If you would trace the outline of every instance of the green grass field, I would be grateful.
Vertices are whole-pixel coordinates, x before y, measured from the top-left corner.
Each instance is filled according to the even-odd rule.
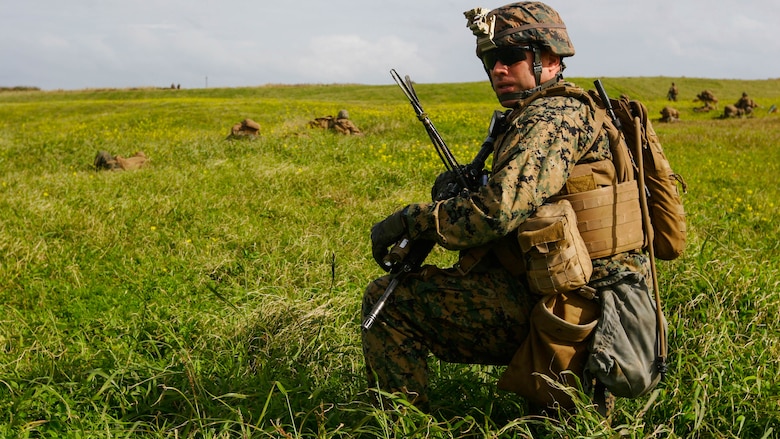
[[[679,260],[659,263],[661,287],[670,328],[669,375],[652,395],[634,400],[619,399],[611,427],[586,411],[564,423],[525,417],[524,401],[494,387],[502,368],[445,364],[432,359],[434,415],[422,414],[400,403],[395,417],[370,406],[360,346],[360,300],[365,284],[381,274],[370,256],[368,232],[372,224],[406,203],[425,200],[441,164],[407,101],[397,86],[309,85],[219,89],[160,90],[4,91],[0,97],[0,437],[39,438],[135,437],[168,438],[282,437],[287,438],[376,437],[525,437],[532,429],[538,437],[780,438],[780,178],[780,115],[767,113],[771,104],[780,104],[780,80],[748,81],[683,78],[603,78],[609,94],[642,99],[657,119],[671,80],[680,86],[680,123],[655,125],[675,170],[687,179],[688,249]],[[433,122],[461,162],[470,161],[484,137],[496,101],[486,83],[417,84],[417,91]],[[720,120],[715,113],[695,113],[693,97],[705,88],[713,90],[723,105],[733,103],[746,90],[761,106],[751,118]],[[91,163],[98,149],[129,156],[139,149],[152,159],[149,167],[133,172],[94,172]],[[307,121],[345,108],[366,136],[346,137],[306,128]],[[246,117],[261,123],[262,135],[255,141],[225,141],[230,127]],[[448,264],[453,256],[437,249],[428,260]],[[575,83],[591,89],[592,78],[574,78]]]

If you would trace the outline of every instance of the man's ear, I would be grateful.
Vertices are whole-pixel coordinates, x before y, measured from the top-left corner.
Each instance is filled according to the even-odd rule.
[[[551,53],[552,52],[544,51],[542,54],[542,61],[543,69],[553,74],[556,74],[562,71],[563,67],[562,59],[558,56]]]
[[[548,51],[544,51],[542,54],[542,61],[544,67],[553,67],[561,65],[561,59],[559,56],[555,55]]]

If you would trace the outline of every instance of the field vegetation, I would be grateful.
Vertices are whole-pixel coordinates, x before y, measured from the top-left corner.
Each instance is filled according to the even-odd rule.
[[[425,200],[441,165],[405,98],[396,86],[315,85],[179,90],[144,89],[59,91],[11,90],[0,92],[0,437],[38,438],[71,437],[225,438],[232,437],[330,438],[339,437],[536,437],[770,438],[779,436],[780,420],[780,115],[768,111],[780,101],[780,80],[746,81],[685,78],[602,78],[611,97],[623,93],[646,102],[654,118],[669,103],[681,111],[681,122],[655,126],[674,167],[687,181],[688,249],[677,261],[659,262],[660,280],[670,332],[669,374],[652,394],[635,400],[618,399],[611,426],[586,410],[565,422],[529,417],[522,399],[495,389],[502,368],[446,364],[431,358],[433,414],[421,413],[399,401],[391,411],[375,410],[365,383],[360,342],[360,298],[367,282],[381,274],[370,256],[368,232],[372,224],[406,203]],[[483,140],[490,115],[497,106],[487,83],[417,84],[424,107],[461,163],[469,161]],[[718,119],[720,112],[696,113],[694,96],[708,88],[720,98],[720,109],[747,92],[761,105],[750,118]],[[146,168],[131,172],[95,172],[91,162],[99,149],[127,156],[141,150],[152,160]],[[350,138],[305,127],[308,121],[344,108],[366,135]],[[260,137],[251,141],[226,141],[231,125],[249,117],[262,125]],[[679,102],[670,103],[664,98],[672,80],[680,87]],[[436,249],[429,261],[447,265],[453,255]],[[593,78],[573,78],[579,85],[590,88]]]

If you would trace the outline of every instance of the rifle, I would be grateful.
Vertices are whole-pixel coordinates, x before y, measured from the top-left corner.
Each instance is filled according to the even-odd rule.
[[[471,190],[475,190],[486,182],[481,177],[487,177],[483,172],[485,162],[492,152],[496,136],[504,131],[505,127],[504,123],[506,114],[499,111],[495,111],[491,120],[488,134],[475,158],[468,165],[460,166],[454,156],[423,109],[408,74],[403,81],[400,76],[395,70],[391,69],[391,75],[407,97],[415,112],[425,129],[446,169],[455,173],[458,185],[452,196],[462,192],[467,193]],[[385,304],[396,288],[403,280],[406,274],[418,270],[436,243],[429,240],[418,240],[412,241],[404,236],[390,251],[385,261],[389,268],[390,278],[389,284],[362,324],[363,331],[371,328]]]

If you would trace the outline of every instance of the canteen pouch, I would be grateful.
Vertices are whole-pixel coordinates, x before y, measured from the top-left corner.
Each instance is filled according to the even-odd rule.
[[[527,281],[532,292],[545,295],[573,291],[585,286],[588,282],[593,270],[589,253],[577,227],[577,216],[568,200],[560,200],[553,203],[541,205],[517,230],[517,239],[524,256]]]
[[[548,378],[567,386],[578,387],[576,380],[581,377],[588,357],[590,336],[598,322],[599,306],[597,302],[586,298],[577,293],[562,293],[543,297],[532,310],[529,320],[529,334],[516,352],[498,382],[498,388],[516,393],[539,406],[552,407],[556,402],[565,408],[571,408],[574,404],[564,390],[549,384]]]

